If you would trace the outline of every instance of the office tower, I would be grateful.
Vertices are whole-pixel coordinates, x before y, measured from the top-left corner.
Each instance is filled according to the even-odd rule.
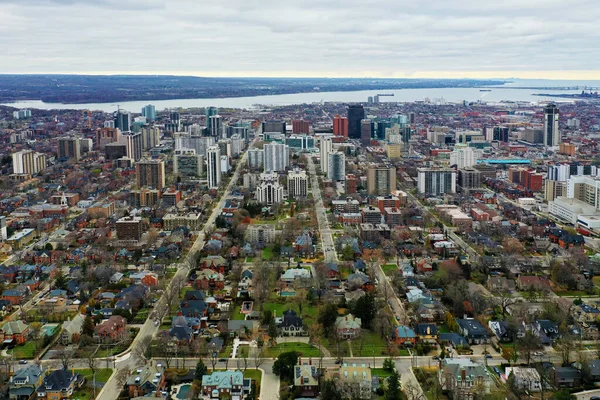
[[[303,134],[299,135],[291,135],[285,137],[285,144],[289,146],[290,150],[293,152],[303,152],[308,151],[314,148],[315,140],[313,136],[310,136]]]
[[[459,184],[462,190],[477,189],[481,187],[481,172],[473,168],[463,168],[458,170],[458,178]]]
[[[544,187],[544,199],[548,202],[552,202],[558,197],[567,197],[567,181],[558,181],[546,180]]]
[[[156,115],[155,106],[151,104],[147,104],[149,105],[144,106],[141,111],[142,116],[146,117],[147,122],[148,121],[153,121],[156,119]]]
[[[209,117],[210,125],[210,129],[208,129],[209,135],[214,138],[221,138],[222,136],[222,119],[220,115],[213,115]]]
[[[58,139],[58,159],[72,159],[76,161],[79,161],[81,157],[80,140],[78,137],[62,137]]]
[[[296,169],[295,170],[288,172],[287,180],[288,194],[288,199],[293,200],[299,198],[303,198],[307,197],[308,193],[308,178],[305,170]]]
[[[292,123],[292,133],[295,134],[308,134],[309,132],[309,124],[307,121],[301,120],[293,120]]]
[[[161,190],[165,187],[165,165],[163,160],[141,160],[136,163],[136,175],[138,188],[149,187],[156,189]]]
[[[345,181],[345,154],[341,152],[333,152],[328,155],[328,163],[327,176],[329,180],[336,181]]]
[[[194,136],[187,133],[182,132],[174,134],[175,142],[175,149],[195,149],[197,154],[206,157],[208,147],[209,147],[215,144],[215,138],[208,136]]]
[[[405,126],[402,131],[402,141],[403,143],[408,144],[411,138],[412,134],[412,130],[410,126]],[[405,148],[407,151],[406,147]]]
[[[153,127],[145,127],[141,129],[142,143],[142,150],[148,150],[158,146],[160,143],[160,131],[158,127],[151,126]]]
[[[277,172],[284,171],[289,165],[289,148],[286,144],[272,143],[268,143],[263,146],[264,152],[264,172]]]
[[[195,149],[180,149],[174,151],[173,160],[173,174],[186,177],[200,177],[203,173],[203,167],[204,157],[196,153]]]
[[[127,156],[127,144],[121,143],[113,142],[115,143],[107,143],[104,147],[105,156],[107,160],[117,160]]]
[[[387,120],[380,120],[382,121],[377,121],[376,126],[376,138],[379,140],[384,140],[385,138],[385,132],[387,128],[391,128],[392,126],[391,122]]]
[[[264,204],[269,206],[274,204],[278,204],[284,201],[284,189],[278,181],[278,173],[267,172],[260,175],[260,182],[256,189],[256,199],[259,203]]]
[[[176,131],[180,131],[181,127],[181,124],[180,115],[179,111],[170,111],[169,116],[171,123],[175,124],[176,130]]]
[[[396,190],[396,169],[393,167],[370,167],[367,172],[367,190],[369,194],[386,195],[390,194]]]
[[[351,139],[361,139],[361,121],[365,118],[364,109],[362,105],[350,105],[348,109],[348,137]]]
[[[373,134],[373,124],[371,120],[369,119],[365,119],[361,120],[361,142],[362,146],[368,146],[370,145]]]
[[[272,120],[270,121],[266,121],[262,122],[262,133],[278,133],[285,134],[286,132],[286,126],[285,122],[282,121],[278,121]]]
[[[32,150],[21,150],[23,151],[16,152],[12,154],[13,166],[13,174],[25,174],[34,175],[42,171],[46,168],[47,164],[46,155],[41,153],[38,153]]]
[[[248,167],[254,169],[259,169],[263,167],[264,165],[264,150],[262,149],[253,148],[248,150]]]
[[[482,157],[483,153],[481,150],[475,149],[465,144],[457,144],[454,149],[452,153],[450,153],[450,165],[456,165],[456,168],[460,169],[477,165],[477,160]]]
[[[244,140],[245,144],[248,144],[249,140],[249,134],[250,128],[246,126],[233,126],[232,128],[231,126],[232,132],[232,136],[237,134],[238,135]]]
[[[493,136],[492,134],[493,139],[501,142],[505,142],[505,143],[509,142],[509,134],[510,132],[508,127],[507,127],[498,126],[493,128]]]
[[[387,157],[391,160],[399,160],[402,156],[403,146],[404,148],[403,144],[397,143],[390,143],[386,145]]]
[[[131,113],[127,111],[123,110],[118,110],[115,117],[115,127],[119,129],[122,132],[126,132],[131,130]]]
[[[221,155],[219,146],[213,145],[208,148],[207,153],[207,169],[208,187],[211,189],[218,189],[221,182]]]
[[[205,111],[206,121],[206,125],[207,131],[211,131],[212,122],[211,119],[212,116],[216,116],[218,115],[218,111],[216,107],[208,106]]]
[[[341,117],[340,115],[336,115],[333,120],[333,132],[335,136],[342,136],[347,138],[348,136],[348,118],[346,117]]]
[[[456,172],[454,169],[442,168],[417,168],[418,175],[417,184],[419,193],[425,194],[438,195],[456,193]]]
[[[415,124],[416,118],[415,119],[415,114],[414,112],[410,112],[409,115],[409,123],[412,124],[410,125]]]
[[[332,139],[329,137],[322,137],[320,141],[320,154],[321,172],[327,174],[328,172],[328,165],[329,167],[328,158],[329,155],[332,151]]]
[[[559,108],[553,103],[547,105],[544,109],[544,147],[552,147],[560,145],[559,122]]]
[[[126,145],[127,153],[127,157],[137,161],[142,158],[143,148],[142,134],[140,133],[126,132],[119,136],[119,143]]]
[[[81,138],[80,140],[79,138],[80,146],[80,152],[82,153],[86,153],[92,150],[93,144],[93,143],[92,139],[88,138]]]

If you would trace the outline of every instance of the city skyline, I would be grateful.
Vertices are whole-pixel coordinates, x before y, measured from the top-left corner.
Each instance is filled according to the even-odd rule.
[[[0,4],[3,61],[0,73],[137,74],[161,74],[228,77],[359,77],[422,78],[479,78],[600,79],[593,51],[599,35],[594,28],[600,9],[596,3],[586,0],[567,3],[535,0],[478,3],[475,7],[471,1],[446,2],[441,0],[430,2],[426,8],[404,1],[392,4],[380,0],[368,5],[352,0],[341,5],[320,3],[313,0],[298,0],[288,4],[266,1],[259,4],[235,1],[224,6],[217,4],[204,4],[200,7],[192,1],[132,0],[119,3],[113,0],[86,2],[74,0],[39,0],[26,4],[12,0],[3,0]]]

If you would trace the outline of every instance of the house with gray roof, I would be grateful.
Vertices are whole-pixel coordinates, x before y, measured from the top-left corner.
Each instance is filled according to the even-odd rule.
[[[63,345],[68,345],[74,342],[77,342],[82,331],[82,328],[85,317],[83,314],[78,313],[74,318],[67,321],[63,322],[60,340]]]
[[[21,400],[25,399],[29,400],[34,394],[34,393],[42,381],[42,369],[36,364],[28,364],[25,368],[15,371],[14,375],[10,377],[9,388],[9,400]]]

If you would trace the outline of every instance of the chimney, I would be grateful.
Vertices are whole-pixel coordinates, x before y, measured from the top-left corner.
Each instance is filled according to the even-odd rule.
[[[465,381],[466,379],[466,371],[463,367],[461,370],[461,373],[462,381]]]
[[[302,365],[302,361],[300,356],[298,359],[298,364],[301,365]]]
[[[312,358],[309,358],[309,365],[312,365]]]

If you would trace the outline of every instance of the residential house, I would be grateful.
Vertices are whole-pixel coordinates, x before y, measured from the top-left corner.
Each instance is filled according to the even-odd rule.
[[[289,309],[283,313],[283,317],[279,326],[281,336],[304,336],[306,333],[303,326],[303,321],[301,317],[297,315],[295,311]]]
[[[547,320],[536,320],[532,325],[532,331],[541,341],[543,345],[551,345],[553,341],[560,337],[558,326],[554,322]]]
[[[123,279],[124,275],[124,274],[120,272],[116,272],[111,276],[110,281],[111,284],[115,284],[119,282]]]
[[[547,277],[520,275],[517,280],[517,286],[519,290],[524,291],[533,290],[537,292],[542,292],[549,293],[551,290],[550,282]]]
[[[541,391],[541,384],[542,386],[541,378],[539,372],[535,368],[519,367],[512,367],[507,369],[506,367],[505,374],[509,379],[511,376],[514,380],[514,386],[519,390],[533,392],[537,392]]]
[[[37,388],[41,385],[42,379],[42,369],[37,364],[33,363],[21,369],[15,371],[14,375],[10,377],[8,398],[11,400],[29,400],[33,398]]]
[[[15,321],[10,321],[3,324],[0,328],[0,340],[6,343],[12,342],[14,344],[22,344],[26,342],[29,336],[30,330],[29,326],[21,320]]]
[[[166,387],[165,376],[163,369],[152,362],[139,369],[138,369],[126,379],[126,384],[130,398],[155,394],[161,391]]]
[[[204,375],[202,378],[202,393],[204,398],[217,399],[227,398],[243,400],[246,395],[250,393],[251,385],[251,379],[244,379],[243,373],[238,370],[236,371],[215,371],[209,375]]]
[[[189,326],[188,321],[184,316],[178,316],[173,319],[171,330],[169,332],[169,337],[178,343],[189,343],[193,338],[193,329]]]
[[[495,335],[499,342],[512,342],[513,338],[508,330],[508,324],[504,321],[489,321],[488,326],[493,333]]]
[[[7,289],[3,291],[1,297],[0,295],[0,299],[9,301],[14,305],[21,305],[27,293],[28,292],[24,289],[16,288],[12,289]]]
[[[72,396],[77,389],[81,387],[84,382],[84,378],[71,370],[65,369],[59,369],[51,372],[50,374],[45,376],[41,384],[37,389],[37,399],[40,400],[45,399],[49,400],[68,399]]]
[[[60,342],[64,345],[68,345],[73,343],[77,343],[81,334],[83,324],[85,317],[83,314],[77,314],[74,318],[66,321],[62,323],[62,329],[60,337]]]
[[[487,285],[488,289],[492,292],[513,292],[516,290],[515,281],[512,279],[508,279],[502,276],[493,276],[488,279]]]
[[[371,280],[365,273],[361,272],[355,272],[357,273],[350,274],[347,279],[348,290],[353,290],[360,289],[366,292],[372,291],[374,288],[373,282]]]
[[[340,368],[339,373],[339,377],[337,381],[340,385],[341,389],[344,394],[344,398],[350,398],[371,399],[372,393],[372,383],[371,368],[363,364],[358,365],[356,364],[348,364],[344,363]]]
[[[356,317],[349,313],[348,315],[341,317],[336,318],[335,326],[337,335],[342,338],[347,339],[351,339],[359,336],[361,331],[361,324],[362,326],[361,318]]]
[[[326,271],[326,277],[330,279],[339,279],[340,275],[337,263],[333,263],[329,262],[331,263],[327,263],[325,267]]]
[[[301,280],[310,280],[310,271],[306,269],[298,268],[292,268],[287,270],[282,274],[280,279],[284,282],[289,285],[293,284],[296,280],[300,281]]]
[[[229,266],[229,262],[221,256],[215,255],[210,255],[200,260],[198,267],[202,270],[205,269],[210,269],[214,271],[218,272],[224,275]]]
[[[67,312],[67,299],[63,297],[49,297],[51,298],[46,298],[39,302],[37,306],[39,311],[43,314],[45,313],[50,314],[61,314]]]
[[[464,337],[454,332],[448,333],[439,333],[439,341],[441,345],[449,346],[449,345],[456,349],[463,348],[468,348],[469,346],[468,342],[466,341]]]
[[[224,288],[225,282],[224,284],[225,279],[222,273],[214,271],[210,269],[205,269],[198,272],[196,279],[194,282],[196,289],[209,290],[219,290]]]
[[[551,380],[554,386],[558,388],[576,388],[580,386],[582,381],[581,372],[573,367],[552,367],[549,374]]]
[[[353,266],[355,272],[361,272],[365,273],[367,268],[367,266],[364,260],[360,259],[358,259],[354,261]]]
[[[395,328],[392,335],[396,344],[406,346],[412,346],[416,344],[417,336],[414,330],[407,326],[400,325]]]
[[[438,378],[443,391],[449,391],[454,399],[469,400],[474,400],[474,389],[478,387],[482,388],[485,393],[489,393],[493,384],[492,379],[488,371],[484,366],[472,362],[468,359],[458,359],[448,358],[441,361],[441,367],[438,371]]]
[[[258,328],[260,324],[259,321],[253,320],[229,320],[227,323],[227,328],[231,337],[236,337],[236,336],[241,338],[250,337],[254,331]]]
[[[300,396],[305,397],[316,397],[319,393],[318,368],[314,365],[310,359],[308,363],[303,363],[300,359],[298,365],[295,366],[294,377],[294,387],[300,391]]]
[[[415,332],[417,336],[419,342],[429,343],[433,343],[437,342],[438,336],[438,328],[436,324],[426,323],[420,323],[415,326]]]
[[[477,320],[473,319],[458,319],[457,321],[459,333],[464,337],[465,337],[469,344],[481,344],[489,342],[489,338],[486,330]]]
[[[123,338],[127,333],[126,329],[127,321],[123,316],[112,315],[106,320],[99,324],[94,327],[94,339],[98,342],[107,343],[111,343],[119,340]]]
[[[11,302],[8,300],[0,300],[0,317],[3,317],[7,315],[12,312],[13,307]]]

